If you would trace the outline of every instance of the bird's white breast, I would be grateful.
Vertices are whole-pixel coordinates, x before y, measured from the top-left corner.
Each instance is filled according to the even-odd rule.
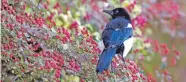
[[[125,58],[131,49],[133,45],[133,39],[134,41],[133,37],[132,37],[128,39],[123,42],[124,45],[123,58]]]

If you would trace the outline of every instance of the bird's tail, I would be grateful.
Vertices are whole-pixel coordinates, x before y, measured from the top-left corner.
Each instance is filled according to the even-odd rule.
[[[110,48],[104,49],[102,53],[99,58],[99,59],[96,70],[97,74],[99,71],[100,73],[107,69],[108,69],[109,66],[112,60],[112,59],[116,52],[117,48],[116,47],[114,48]]]

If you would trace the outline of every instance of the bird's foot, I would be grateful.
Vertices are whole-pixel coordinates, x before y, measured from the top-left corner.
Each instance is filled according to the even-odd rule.
[[[125,64],[125,58],[122,58],[123,63]]]

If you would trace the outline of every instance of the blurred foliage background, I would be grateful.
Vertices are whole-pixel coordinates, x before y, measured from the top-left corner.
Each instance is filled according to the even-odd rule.
[[[51,82],[55,81],[60,82],[84,82],[91,81],[91,82],[108,81],[112,82],[117,81],[142,82],[146,81],[151,82],[185,82],[186,68],[185,60],[186,46],[186,21],[185,17],[186,11],[186,1],[182,0],[2,0],[1,3],[1,69],[1,82],[21,82],[25,81],[32,82]],[[110,16],[102,12],[103,9],[113,9],[119,7],[123,7],[130,13],[134,29],[135,42],[133,48],[127,57],[126,66],[119,62],[117,55],[113,60],[113,63],[116,63],[116,73],[111,73],[107,71],[100,75],[95,73],[95,69],[98,57],[104,47],[101,43],[101,34],[105,26],[111,18]]]
[[[168,68],[169,71],[171,72],[174,79],[174,82],[182,82],[186,81],[186,79],[184,77],[186,74],[186,64],[184,63],[185,61],[186,55],[185,57],[186,50],[185,52],[186,48],[186,38],[185,40],[186,30],[185,25],[186,25],[184,21],[186,20],[185,17],[186,12],[186,8],[185,6],[186,2],[183,0],[175,0],[175,1],[178,5],[180,10],[184,15],[184,16],[178,20],[179,24],[180,24],[178,29],[177,27],[177,29],[178,32],[180,32],[184,33],[180,35],[182,36],[182,35],[185,37],[179,37],[178,38],[179,34],[176,34],[176,38],[174,38],[170,35],[167,33],[163,31],[162,31],[161,27],[159,28],[155,28],[153,29],[153,33],[150,37],[154,38],[155,39],[156,39],[162,43],[166,43],[169,47],[172,47],[172,43],[174,45],[176,49],[180,51],[181,54],[180,59],[181,57],[180,61],[176,62],[179,64],[173,67]]]

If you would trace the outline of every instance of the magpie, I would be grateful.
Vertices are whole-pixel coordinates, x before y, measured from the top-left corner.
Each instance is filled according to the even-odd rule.
[[[99,57],[99,59],[96,70],[97,73],[102,73],[103,71],[108,69],[113,57],[116,55],[114,54],[121,54],[123,58],[123,62],[125,57],[126,56],[132,47],[133,43],[133,28],[132,28],[130,16],[127,11],[123,8],[115,8],[117,9],[109,10],[104,10],[102,11],[110,15],[111,15],[112,19],[106,26],[103,31],[102,34],[102,38],[104,46],[104,49]]]

